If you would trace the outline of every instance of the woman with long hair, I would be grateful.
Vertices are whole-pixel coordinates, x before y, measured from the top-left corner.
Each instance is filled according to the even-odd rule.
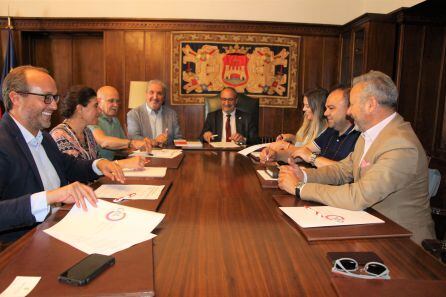
[[[282,151],[289,147],[291,142],[296,147],[301,147],[313,142],[313,140],[319,136],[327,127],[326,119],[324,116],[326,100],[328,96],[328,91],[322,88],[315,88],[304,93],[303,100],[303,107],[304,117],[303,122],[296,134],[280,134],[274,143],[263,149],[260,155],[260,160],[263,162],[276,159],[278,151]]]

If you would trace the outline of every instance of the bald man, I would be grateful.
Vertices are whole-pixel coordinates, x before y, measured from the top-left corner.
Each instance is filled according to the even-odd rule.
[[[98,125],[90,126],[96,141],[100,145],[99,156],[111,160],[115,159],[116,151],[118,150],[131,148],[134,149],[138,149],[142,148],[145,150],[151,150],[150,141],[146,141],[142,139],[138,140],[129,140],[125,134],[121,124],[118,119],[117,116],[121,100],[120,99],[119,93],[113,86],[104,86],[99,88],[97,92],[98,106],[101,113],[98,120]]]

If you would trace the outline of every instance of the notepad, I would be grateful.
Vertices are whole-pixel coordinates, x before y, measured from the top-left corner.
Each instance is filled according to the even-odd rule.
[[[144,167],[144,169],[142,170],[137,170],[125,168],[123,171],[125,177],[164,177],[166,174],[167,168],[165,167]]]
[[[327,206],[305,206],[301,207],[279,207],[280,209],[302,228],[322,227],[367,224],[371,224],[384,223],[384,221],[364,211],[353,211]]]

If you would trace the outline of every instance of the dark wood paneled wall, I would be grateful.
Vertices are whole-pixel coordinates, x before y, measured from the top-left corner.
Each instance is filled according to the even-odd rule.
[[[332,26],[266,23],[256,22],[223,22],[120,20],[109,20],[99,19],[95,20],[41,19],[15,19],[14,24],[22,63],[28,63],[48,68],[55,77],[60,93],[64,94],[71,84],[85,84],[95,89],[104,84],[115,86],[121,94],[123,105],[119,114],[120,119],[124,124],[130,81],[135,80],[147,80],[158,78],[170,85],[171,43],[171,31],[197,31],[275,33],[302,36],[299,63],[297,96],[300,104],[295,108],[268,108],[264,107],[260,108],[259,131],[261,136],[274,136],[283,132],[296,132],[302,117],[300,96],[305,90],[318,86],[328,88],[338,82],[339,38],[340,26]],[[181,127],[186,138],[193,139],[198,137],[203,125],[204,107],[200,105],[179,106],[172,106],[178,113]],[[53,120],[57,123],[61,119],[57,117]],[[3,37],[2,44],[6,44]]]

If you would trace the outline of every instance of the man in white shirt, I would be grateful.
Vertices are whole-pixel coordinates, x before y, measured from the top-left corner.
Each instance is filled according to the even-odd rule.
[[[207,142],[216,141],[229,142],[233,141],[239,143],[254,144],[257,140],[257,127],[249,114],[237,109],[236,110],[237,98],[237,93],[233,88],[227,87],[220,92],[221,107],[222,108],[208,114],[199,138]]]
[[[68,203],[73,203],[86,209],[86,200],[96,206],[96,197],[92,189],[78,181],[86,182],[93,180],[103,174],[112,179],[123,182],[124,178],[122,171],[119,166],[114,163],[104,159],[89,161],[78,160],[59,151],[56,144],[48,133],[42,130],[50,127],[52,113],[57,110],[57,104],[59,97],[54,79],[48,73],[46,69],[29,66],[21,66],[12,70],[4,80],[2,88],[2,93],[7,111],[0,123],[0,243],[9,242],[18,238],[37,222],[42,222],[49,213],[51,204],[59,202]]]
[[[434,238],[433,225],[428,197],[428,167],[426,155],[422,146],[409,123],[404,121],[400,115],[396,113],[396,106],[398,95],[397,88],[389,76],[377,71],[372,71],[354,79],[350,97],[350,106],[348,112],[362,133],[358,140],[354,150],[347,158],[335,164],[318,169],[308,169],[302,170],[296,166],[282,166],[279,177],[279,187],[301,199],[315,201],[331,206],[353,210],[362,210],[370,206],[414,233],[412,239],[419,244],[424,238]]]

